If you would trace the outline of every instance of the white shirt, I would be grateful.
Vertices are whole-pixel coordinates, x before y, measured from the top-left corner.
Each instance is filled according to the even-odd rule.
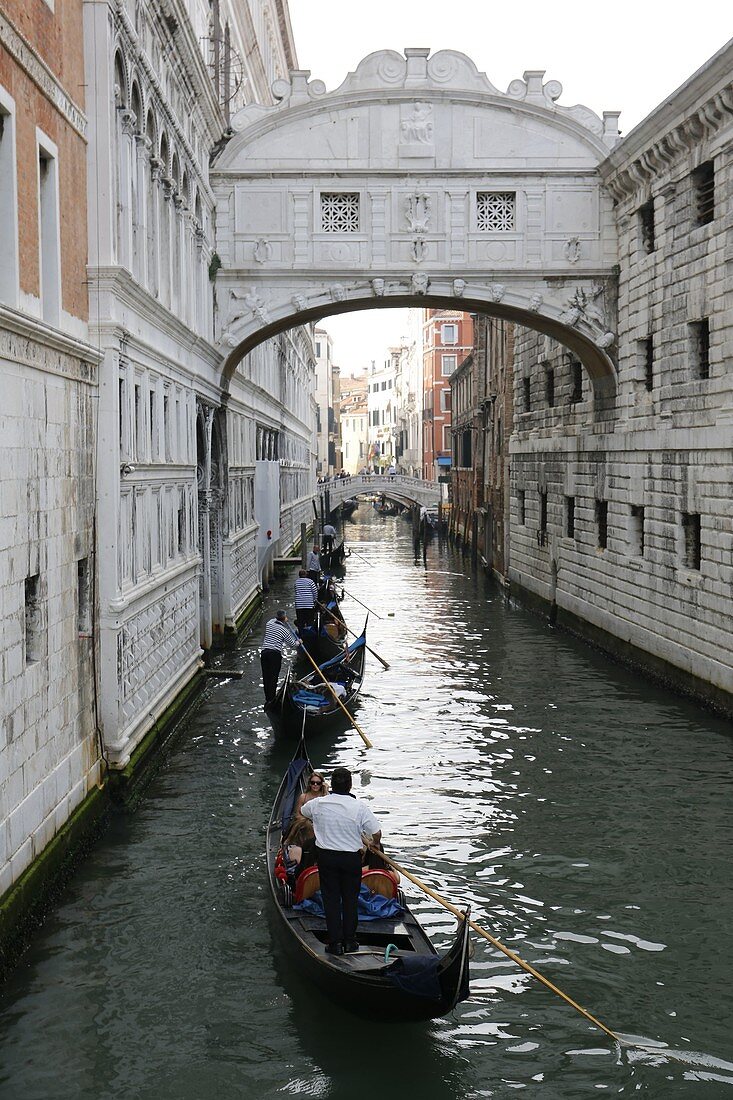
[[[332,793],[321,797],[313,798],[304,804],[301,811],[304,816],[313,822],[317,847],[340,851],[356,852],[363,846],[362,833],[371,836],[380,830],[379,822],[367,804],[348,795]]]
[[[327,536],[332,536],[332,537],[336,535],[336,530],[331,524],[326,524],[323,528],[323,534]]]
[[[306,567],[308,571],[320,571],[320,562],[319,555],[312,551],[310,551]]]

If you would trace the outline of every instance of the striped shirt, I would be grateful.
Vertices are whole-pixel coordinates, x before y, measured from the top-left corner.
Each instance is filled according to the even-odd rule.
[[[295,582],[295,605],[296,609],[311,609],[315,607],[317,596],[317,586],[310,577],[299,577]]]
[[[312,799],[302,805],[301,814],[313,822],[318,847],[332,850],[356,852],[363,846],[362,834],[370,837],[381,830],[379,822],[367,804],[348,795],[332,794]]]
[[[290,645],[295,646],[299,644],[299,640],[291,628],[285,623],[272,617],[266,624],[265,632],[262,645],[262,650],[273,650],[282,653],[284,645]]]

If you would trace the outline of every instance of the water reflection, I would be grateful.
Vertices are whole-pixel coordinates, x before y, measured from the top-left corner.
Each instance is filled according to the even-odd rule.
[[[281,1095],[368,1098],[418,1092],[428,1100],[527,1093],[549,1098],[638,1091],[665,1099],[705,1085],[716,1096],[733,1080],[730,1064],[731,888],[728,862],[733,834],[729,794],[732,746],[727,725],[617,667],[503,600],[482,576],[462,575],[462,559],[434,540],[416,567],[408,526],[398,519],[378,519],[363,505],[347,532],[359,552],[349,559],[347,589],[385,617],[370,619],[370,643],[389,661],[389,671],[370,659],[358,719],[375,744],[371,753],[348,731],[312,739],[310,757],[325,770],[344,763],[355,772],[358,795],[371,801],[395,856],[457,905],[471,903],[473,917],[613,1028],[644,1034],[669,1048],[658,1052],[619,1049],[485,942],[476,941],[471,999],[446,1020],[400,1028],[352,1018],[306,987],[273,950],[263,863],[264,824],[292,746],[276,744],[261,709],[256,636],[230,658],[244,679],[214,682],[134,817],[117,821],[80,871],[2,995],[0,1024],[0,1095],[101,1100],[115,1096],[184,1100]],[[441,950],[453,939],[454,920],[433,901],[409,891],[419,917]],[[348,619],[361,626],[363,610],[347,596],[343,606]],[[290,585],[285,583],[271,593],[272,604],[288,601]]]

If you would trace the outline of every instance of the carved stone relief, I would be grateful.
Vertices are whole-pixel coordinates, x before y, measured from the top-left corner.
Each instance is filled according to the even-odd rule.
[[[272,246],[266,238],[262,237],[257,240],[254,246],[253,253],[255,261],[259,264],[264,264],[272,258]]]

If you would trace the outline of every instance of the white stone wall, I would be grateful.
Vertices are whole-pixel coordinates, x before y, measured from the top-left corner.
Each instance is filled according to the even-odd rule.
[[[92,658],[94,471],[94,440],[96,424],[96,368],[93,349],[76,344],[18,314],[8,315],[0,307],[0,374],[3,380],[0,413],[0,679],[0,897],[42,851],[100,777],[100,765],[94,718],[94,683]],[[26,581],[37,576],[37,605],[29,610]]]

